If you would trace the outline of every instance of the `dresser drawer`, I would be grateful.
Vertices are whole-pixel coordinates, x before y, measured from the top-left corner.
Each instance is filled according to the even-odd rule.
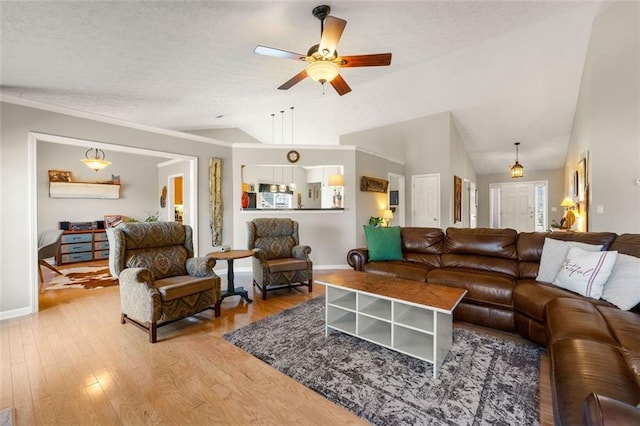
[[[92,257],[92,253],[90,252],[82,252],[84,253],[79,253],[63,254],[61,257],[62,263],[69,263],[76,262],[89,261],[93,260]]]
[[[94,242],[94,250],[98,251],[99,250],[108,250],[109,248],[109,242],[107,241],[96,241],[98,242]]]
[[[93,243],[89,242],[87,243],[65,244],[61,245],[60,248],[60,252],[63,253],[70,253],[87,252],[91,252],[92,250],[92,244]]]
[[[94,233],[94,241],[108,241],[108,238],[106,232],[103,232],[99,233]]]
[[[100,251],[95,251],[94,254],[94,258],[95,260],[104,259],[108,259],[109,257],[109,250],[102,250]]]
[[[91,242],[92,240],[92,234],[90,233],[83,233],[81,234],[65,234],[62,236],[61,243],[62,244],[78,243],[85,242]]]

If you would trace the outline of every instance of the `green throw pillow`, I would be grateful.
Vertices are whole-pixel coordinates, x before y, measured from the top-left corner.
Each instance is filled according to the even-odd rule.
[[[401,236],[400,227],[373,227],[364,225],[364,230],[367,242],[369,261],[398,260],[403,260],[403,256],[401,246]]]

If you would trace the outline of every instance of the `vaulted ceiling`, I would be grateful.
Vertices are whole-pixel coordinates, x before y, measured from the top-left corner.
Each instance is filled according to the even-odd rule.
[[[340,135],[451,110],[478,174],[505,171],[514,159],[514,141],[521,141],[520,160],[530,170],[559,168],[564,164],[592,23],[601,2],[549,1],[331,1],[331,14],[348,21],[337,49],[341,55],[393,52],[391,67],[343,68],[341,74],[354,91],[340,98],[331,87],[306,79],[285,92],[275,89],[305,67],[303,62],[256,55],[252,50],[259,44],[304,53],[320,39],[320,23],[310,11],[321,2],[300,1],[120,2],[113,1],[37,2],[1,1],[1,41],[0,88],[1,94],[163,128],[179,130],[221,128],[239,128],[263,143],[337,145]],[[295,107],[292,131],[283,130],[283,114],[275,123],[270,114],[284,110],[289,121],[290,107]]]

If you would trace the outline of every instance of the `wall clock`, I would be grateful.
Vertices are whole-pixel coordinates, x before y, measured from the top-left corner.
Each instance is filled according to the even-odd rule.
[[[296,163],[300,158],[300,154],[296,151],[294,150],[292,150],[288,152],[286,156],[288,161],[292,163]]]

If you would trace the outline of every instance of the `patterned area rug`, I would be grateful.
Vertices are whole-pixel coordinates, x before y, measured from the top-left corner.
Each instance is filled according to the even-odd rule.
[[[468,425],[500,424],[507,425],[539,425],[539,394],[540,348],[533,344],[515,342],[454,327],[453,346],[434,381],[431,364],[399,353],[342,333],[334,332],[328,337],[324,336],[324,297],[320,297],[244,327],[223,336],[227,340],[332,401],[374,424],[383,425],[427,424]]]
[[[64,275],[56,275],[49,283],[45,290],[55,290],[73,288],[78,288],[93,289],[118,285],[118,279],[111,276],[108,266],[101,266],[97,267],[77,267],[60,270]]]

